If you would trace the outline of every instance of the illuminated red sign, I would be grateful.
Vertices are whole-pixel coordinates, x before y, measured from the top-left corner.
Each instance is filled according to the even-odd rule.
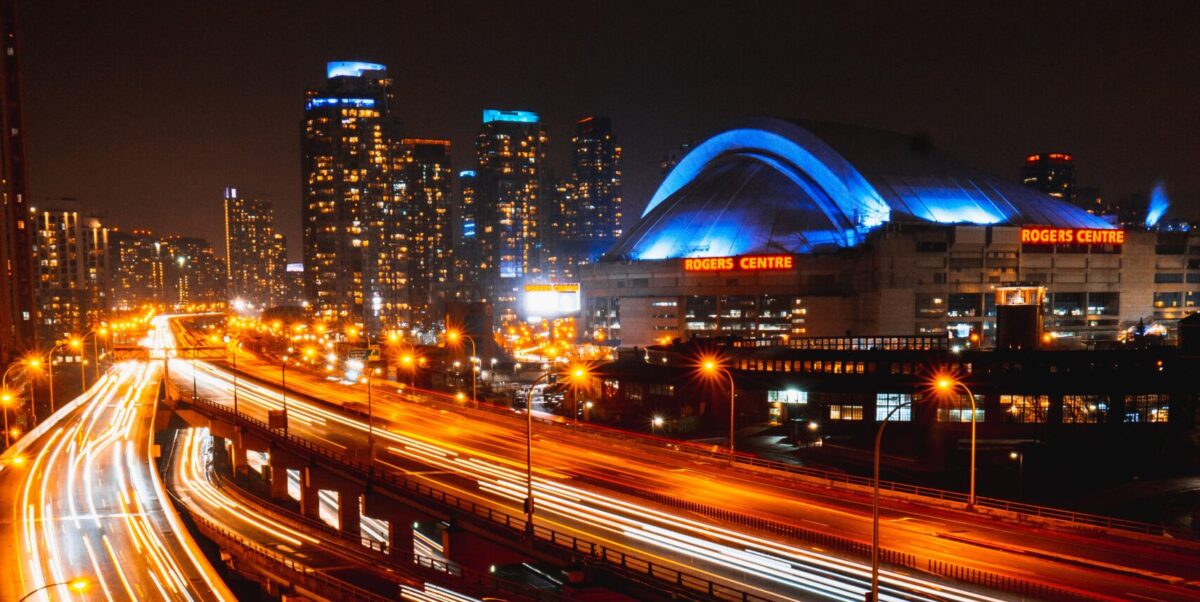
[[[1105,229],[1034,227],[1023,227],[1021,231],[1021,243],[1026,244],[1042,245],[1059,244],[1072,245],[1101,244],[1122,245],[1125,241],[1125,230]]]
[[[699,258],[688,258],[684,260],[684,270],[690,272],[708,272],[737,270],[742,271],[784,271],[794,269],[794,255],[753,255],[751,256]]]

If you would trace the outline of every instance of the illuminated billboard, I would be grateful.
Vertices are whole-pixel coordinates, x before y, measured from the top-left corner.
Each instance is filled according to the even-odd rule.
[[[794,269],[794,256],[781,254],[779,255],[756,255],[725,257],[693,258],[684,258],[684,270],[688,272],[751,271],[785,271]]]
[[[576,283],[557,283],[555,284],[525,284],[524,289],[524,295],[523,306],[527,317],[548,318],[576,313],[581,309],[580,294],[580,285]]]
[[[1125,241],[1125,231],[1113,229],[1059,228],[1040,226],[1032,226],[1021,228],[1021,240],[1022,244],[1045,245],[1057,244],[1074,245],[1101,244],[1122,245]]]

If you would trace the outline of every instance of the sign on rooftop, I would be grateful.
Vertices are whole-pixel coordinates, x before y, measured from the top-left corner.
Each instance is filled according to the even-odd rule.
[[[1064,245],[1077,245],[1100,244],[1122,245],[1125,241],[1125,230],[1111,229],[1069,228],[1059,228],[1044,226],[1027,226],[1021,228],[1021,240],[1022,244],[1047,245],[1057,244]]]
[[[684,270],[688,272],[752,271],[786,271],[794,269],[794,256],[785,254],[776,255],[756,255],[721,257],[691,258],[684,259]]]

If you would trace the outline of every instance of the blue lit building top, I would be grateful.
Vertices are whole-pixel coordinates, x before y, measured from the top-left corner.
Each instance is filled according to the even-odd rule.
[[[482,123],[501,122],[532,123],[536,123],[540,120],[537,113],[532,111],[510,110],[484,109],[483,114]]]
[[[473,170],[463,170],[459,172],[459,178],[463,178],[472,177],[470,178],[476,177],[476,172]]]
[[[327,63],[327,78],[342,77],[362,77],[366,71],[373,71],[386,72],[386,65],[375,63],[356,61],[339,61]]]
[[[306,104],[306,110],[323,107],[371,108],[375,106],[376,102],[374,99],[366,98],[350,98],[328,97],[317,97],[309,100]]]
[[[714,135],[691,150],[664,179],[635,226],[607,253],[610,258],[656,259],[725,256],[752,253],[807,253],[826,248],[852,247],[862,242],[868,232],[888,222],[989,225],[1041,224],[1061,227],[1109,229],[1112,224],[1079,208],[1024,186],[967,167],[932,148],[924,141],[896,133],[836,124],[756,119]]]

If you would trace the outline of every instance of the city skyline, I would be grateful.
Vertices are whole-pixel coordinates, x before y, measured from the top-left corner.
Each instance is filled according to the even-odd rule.
[[[1187,139],[1196,118],[1178,110],[1197,94],[1194,83],[1170,76],[1198,60],[1187,50],[1184,25],[1195,8],[1180,4],[1154,7],[1138,13],[1039,7],[993,15],[946,15],[946,11],[857,6],[810,10],[762,5],[731,14],[703,4],[685,15],[650,6],[634,26],[614,27],[630,7],[618,6],[595,16],[570,7],[503,12],[463,7],[360,8],[321,21],[329,41],[313,45],[306,34],[318,26],[318,11],[247,10],[237,24],[208,27],[223,18],[220,8],[156,8],[132,14],[30,5],[24,7],[25,97],[29,152],[31,199],[77,197],[121,229],[148,228],[220,240],[220,193],[227,185],[259,190],[276,200],[279,229],[295,242],[301,240],[296,96],[319,77],[325,61],[362,58],[388,64],[398,85],[397,106],[405,136],[450,138],[455,170],[469,169],[479,110],[494,106],[537,111],[548,127],[547,164],[557,173],[567,174],[574,122],[591,114],[610,116],[624,146],[625,227],[638,216],[660,179],[659,159],[682,143],[702,139],[739,116],[776,115],[845,122],[925,135],[966,162],[1015,180],[1028,153],[1065,151],[1075,156],[1080,187],[1098,187],[1104,196],[1145,195],[1163,180],[1178,212],[1196,208],[1197,177],[1187,167],[1199,158]],[[874,50],[851,51],[858,36],[889,39],[889,57],[877,57]],[[756,23],[805,24],[789,37],[769,25],[762,35],[741,35]],[[83,108],[68,105],[65,85],[84,86],[91,95]],[[205,26],[213,33],[184,49],[169,42]],[[455,23],[454,32],[435,40],[422,26],[438,22]],[[272,31],[272,44],[243,43],[257,30]],[[939,32],[934,36],[904,36],[920,27]],[[1072,86],[1053,85],[1064,72],[1072,75]],[[363,13],[371,16],[366,27],[351,27]],[[117,18],[122,28],[91,27]],[[497,56],[507,68],[487,69]],[[394,24],[405,36],[384,35]],[[680,62],[684,47],[698,54]],[[537,24],[521,19],[536,10]],[[301,257],[294,242],[288,260]]]

